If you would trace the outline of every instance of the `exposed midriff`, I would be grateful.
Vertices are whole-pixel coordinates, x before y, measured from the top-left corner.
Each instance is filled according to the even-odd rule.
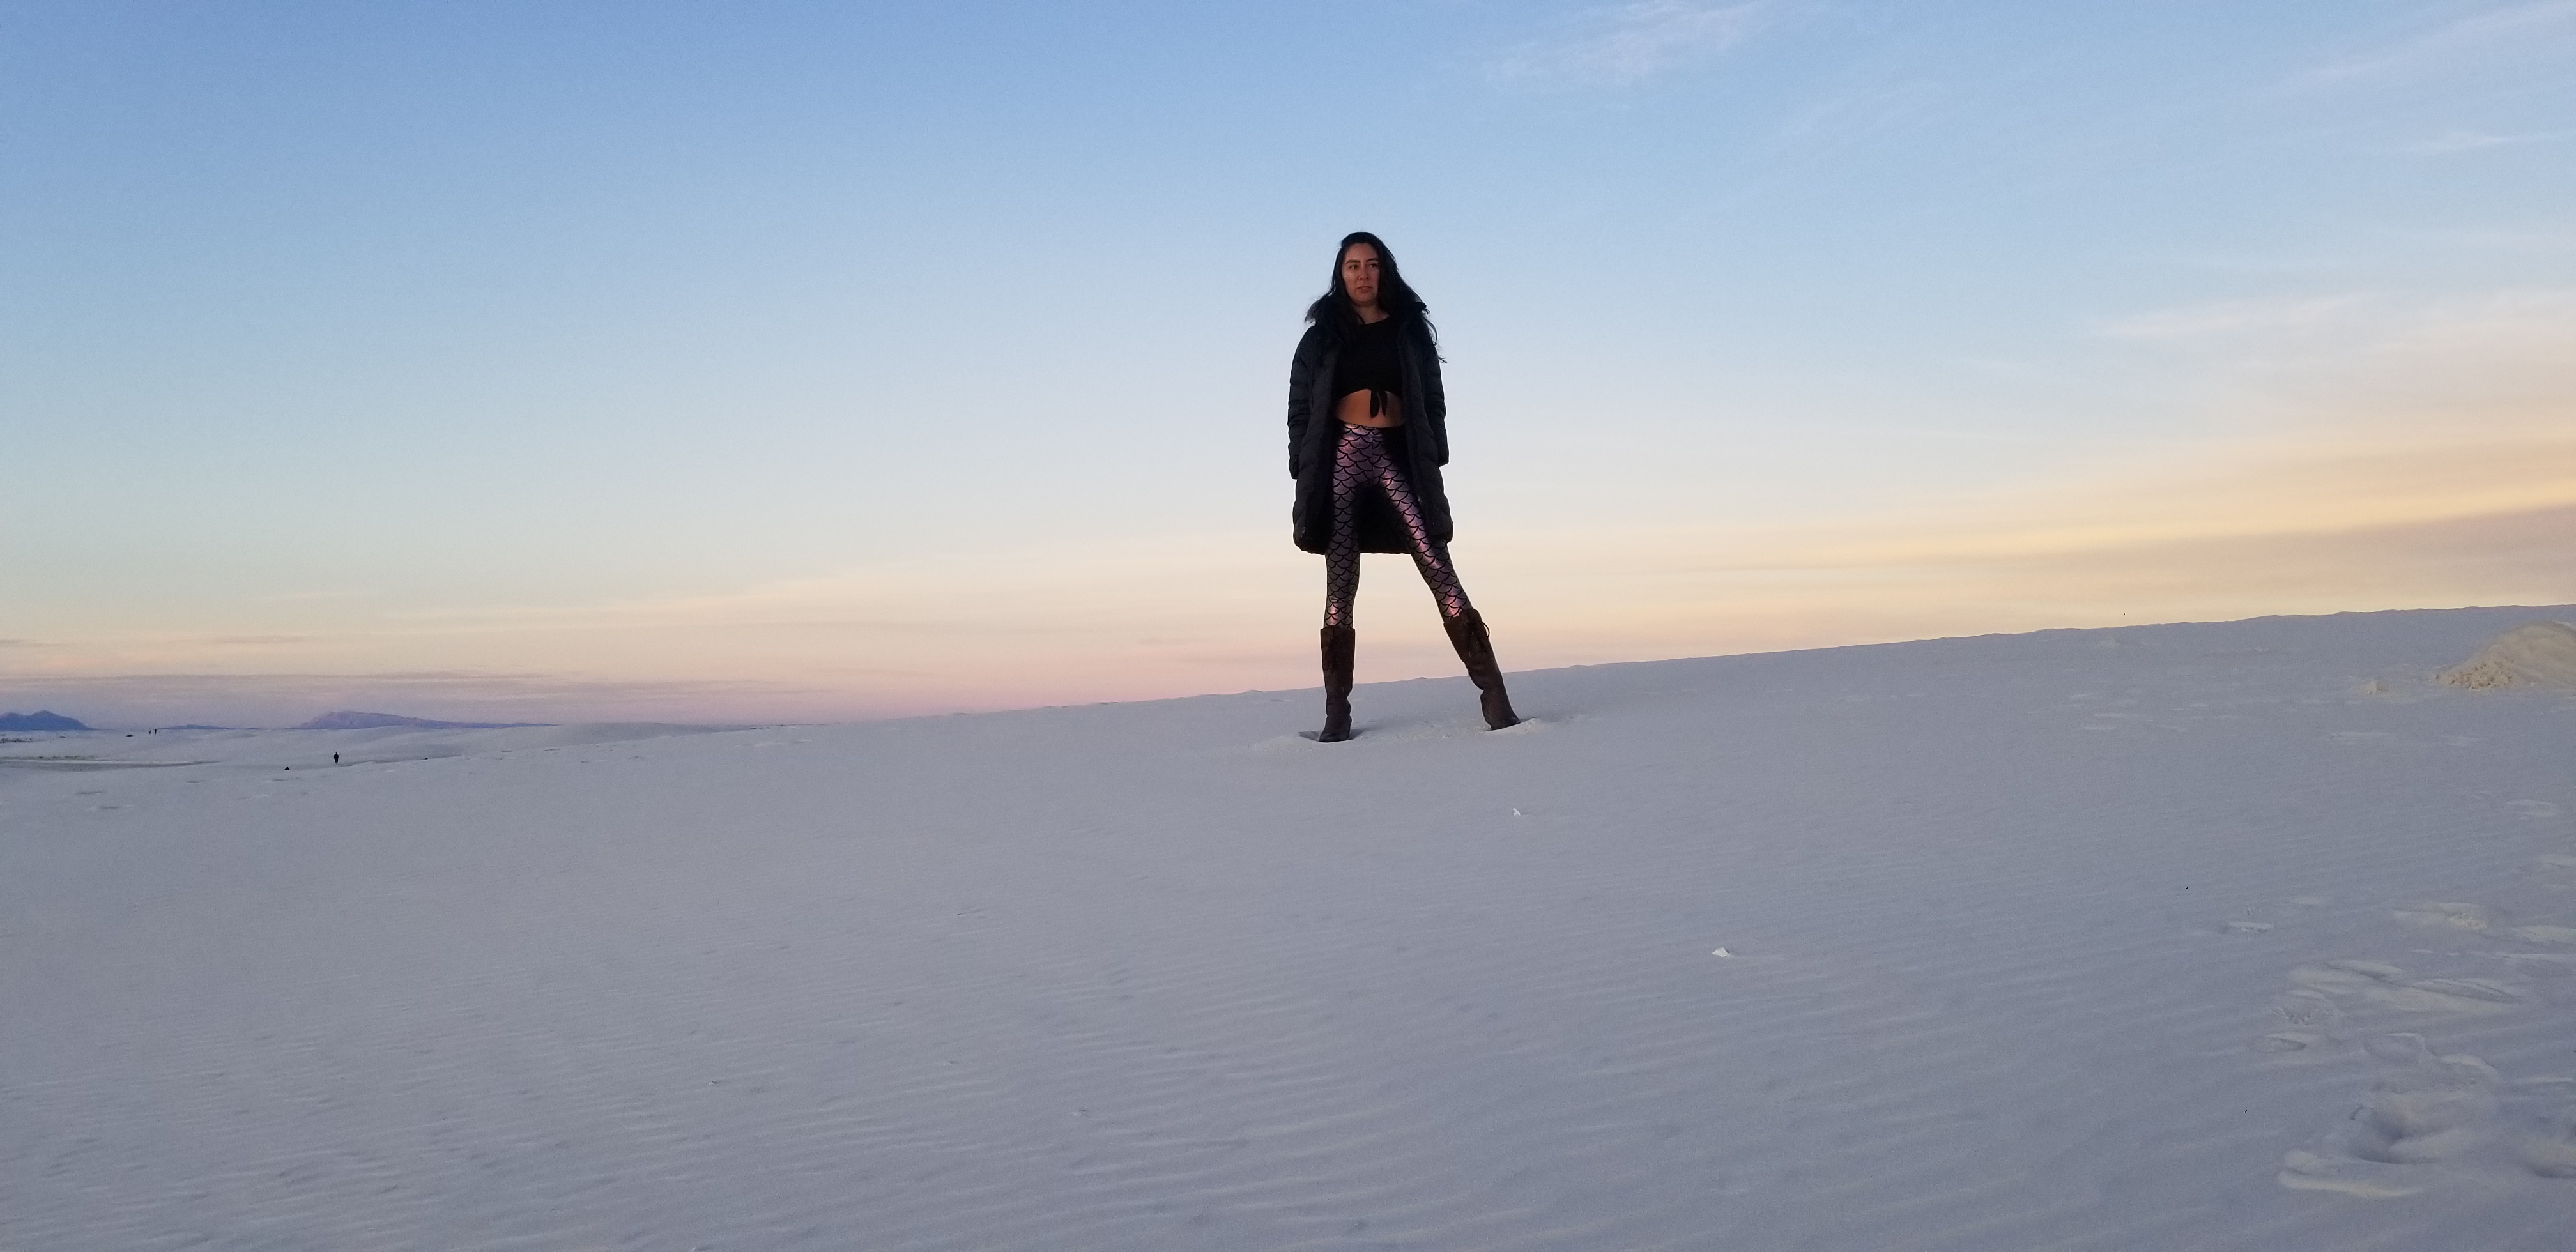
[[[1371,413],[1371,392],[1357,391],[1342,396],[1337,403],[1337,417],[1345,424],[1383,428],[1403,425],[1402,396],[1395,393],[1381,393],[1381,409],[1376,415]]]

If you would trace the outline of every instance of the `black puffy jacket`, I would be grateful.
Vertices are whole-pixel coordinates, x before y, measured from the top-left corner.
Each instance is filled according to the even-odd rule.
[[[1343,427],[1335,415],[1334,368],[1339,349],[1334,333],[1321,326],[1309,326],[1299,343],[1292,363],[1288,403],[1289,469],[1296,482],[1292,529],[1296,547],[1322,554],[1330,537],[1333,448]],[[1449,543],[1453,528],[1440,470],[1449,461],[1445,427],[1445,402],[1438,356],[1428,329],[1419,316],[1409,315],[1400,343],[1404,425],[1385,430],[1399,469],[1407,475],[1434,542]],[[1399,517],[1376,492],[1364,493],[1357,517],[1361,551],[1406,553],[1411,549]]]

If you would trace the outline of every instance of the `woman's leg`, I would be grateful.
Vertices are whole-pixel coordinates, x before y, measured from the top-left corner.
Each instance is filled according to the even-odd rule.
[[[1333,474],[1330,483],[1330,526],[1325,555],[1327,581],[1325,627],[1351,627],[1360,570],[1360,554],[1356,515],[1359,493],[1377,477],[1378,466],[1390,466],[1381,438],[1374,429],[1345,425],[1336,444]]]
[[[1468,600],[1445,546],[1432,538],[1408,482],[1396,468],[1380,442],[1376,477],[1406,528],[1413,560],[1443,614],[1443,626],[1480,694],[1480,708],[1491,729],[1503,729],[1521,720],[1511,706],[1485,624]]]
[[[1378,462],[1385,459],[1375,431],[1345,426],[1337,441],[1330,490],[1330,528],[1326,543],[1327,605],[1320,637],[1326,708],[1325,726],[1315,737],[1321,742],[1338,742],[1351,738],[1349,693],[1353,684],[1355,637],[1351,623],[1358,582],[1360,558],[1356,513],[1359,493],[1369,481],[1370,448],[1378,448]]]
[[[1444,619],[1462,619],[1472,608],[1445,547],[1430,537],[1424,517],[1409,484],[1379,441],[1376,460],[1371,472],[1405,526],[1413,560],[1420,574],[1431,591]]]

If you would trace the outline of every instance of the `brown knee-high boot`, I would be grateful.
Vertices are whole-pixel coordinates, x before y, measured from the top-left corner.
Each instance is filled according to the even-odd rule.
[[[1355,651],[1355,633],[1351,626],[1328,626],[1321,629],[1320,638],[1326,709],[1325,726],[1317,736],[1318,742],[1339,742],[1351,739],[1349,694],[1352,686]]]
[[[1481,711],[1490,728],[1497,730],[1517,724],[1521,720],[1512,709],[1483,619],[1475,609],[1469,608],[1460,617],[1443,619],[1444,627],[1480,694]]]

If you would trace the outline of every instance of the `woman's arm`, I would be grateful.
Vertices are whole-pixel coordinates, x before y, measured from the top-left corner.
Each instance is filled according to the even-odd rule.
[[[1450,461],[1445,424],[1446,410],[1440,358],[1427,330],[1420,328],[1417,322],[1416,332],[1423,394],[1418,409],[1418,417],[1435,435],[1435,446],[1432,450],[1434,465],[1444,466]]]
[[[1287,424],[1289,440],[1289,468],[1292,478],[1300,476],[1305,438],[1310,416],[1310,398],[1317,364],[1310,349],[1315,341],[1315,331],[1311,327],[1301,340],[1293,357],[1287,411]]]

